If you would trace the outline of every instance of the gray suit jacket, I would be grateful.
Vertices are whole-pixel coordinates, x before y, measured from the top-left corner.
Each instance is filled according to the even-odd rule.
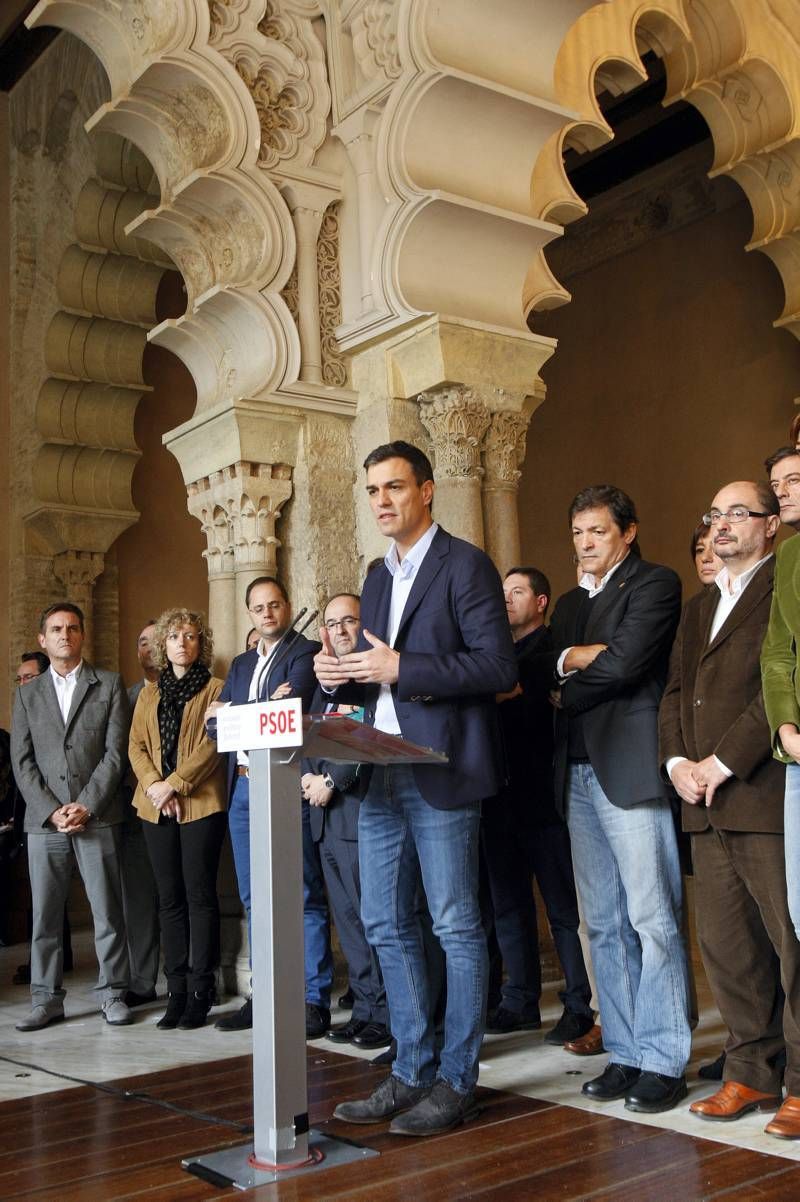
[[[99,825],[112,825],[123,821],[124,813],[120,784],[126,766],[130,711],[127,694],[120,676],[84,663],[76,685],[67,725],[62,719],[53,682],[49,671],[17,690],[14,705],[12,732],[12,759],[15,776],[26,803],[25,831],[41,833],[51,813],[61,805],[75,800],[85,806]]]

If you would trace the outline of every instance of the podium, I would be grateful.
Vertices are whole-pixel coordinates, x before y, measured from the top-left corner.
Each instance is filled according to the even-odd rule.
[[[336,762],[380,765],[448,762],[446,756],[336,714],[301,716],[299,699],[236,706],[218,712],[218,744],[221,750],[246,747],[249,758],[253,1029],[253,1143],[181,1161],[186,1170],[213,1183],[244,1190],[311,1170],[323,1162],[326,1167],[378,1155],[374,1151],[310,1130],[307,1107],[302,845],[300,765],[303,756]]]

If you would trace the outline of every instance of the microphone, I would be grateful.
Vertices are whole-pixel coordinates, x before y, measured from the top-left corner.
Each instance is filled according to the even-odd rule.
[[[261,700],[262,682],[266,673],[265,691],[267,695],[264,699],[269,700],[268,693],[269,681],[274,668],[285,659],[293,643],[319,615],[319,611],[315,609],[308,617],[299,631],[294,629],[297,624],[308,612],[308,607],[303,607],[294,618],[283,637],[282,646],[265,663],[258,678],[255,694],[255,701]]]

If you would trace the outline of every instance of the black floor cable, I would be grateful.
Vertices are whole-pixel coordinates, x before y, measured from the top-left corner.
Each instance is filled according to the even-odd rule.
[[[87,1080],[44,1067],[40,1065],[20,1061],[0,1054],[0,1061],[22,1068],[45,1073],[56,1078],[91,1088],[118,1098],[124,1101],[133,1101],[146,1103],[211,1125],[219,1125],[229,1127],[243,1134],[253,1133],[253,1126],[201,1112],[188,1109],[139,1091],[122,1089],[109,1084]]]

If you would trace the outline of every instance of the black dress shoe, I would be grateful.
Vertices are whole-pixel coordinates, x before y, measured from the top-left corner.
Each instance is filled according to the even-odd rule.
[[[219,1017],[215,1023],[215,1028],[224,1031],[233,1031],[250,1029],[252,1026],[252,999],[248,999],[238,1011]]]
[[[541,1018],[537,1015],[525,1016],[520,1013],[515,1013],[501,1006],[488,1014],[485,1028],[486,1034],[504,1034],[519,1031],[536,1030],[541,1028]]]
[[[352,1040],[353,1045],[365,1049],[370,1050],[389,1046],[392,1041],[391,1033],[384,1024],[369,1022],[363,1028]]]
[[[593,1017],[571,1012],[565,1009],[560,1018],[553,1028],[544,1035],[544,1042],[558,1046],[581,1037],[589,1032],[595,1023]]]
[[[475,1103],[474,1092],[460,1093],[442,1080],[437,1080],[428,1094],[411,1109],[395,1118],[388,1129],[391,1134],[410,1136],[423,1136],[440,1134],[476,1117],[481,1112]]]
[[[701,1066],[698,1070],[698,1077],[705,1080],[722,1081],[726,1054],[724,1050],[715,1060],[709,1064]]]
[[[602,1101],[611,1101],[627,1095],[639,1078],[640,1070],[632,1066],[613,1063],[608,1064],[600,1076],[585,1083],[582,1087],[582,1093],[593,1100]]]
[[[396,1040],[392,1038],[389,1046],[381,1053],[370,1061],[371,1064],[378,1066],[391,1066],[396,1058],[397,1052],[397,1047]]]
[[[330,1029],[327,1036],[330,1041],[337,1043],[348,1043],[353,1042],[355,1036],[359,1035],[368,1024],[365,1020],[352,1019],[345,1024]]]
[[[644,1113],[660,1113],[671,1109],[688,1095],[685,1076],[674,1077],[650,1071],[642,1071],[634,1085],[626,1093],[625,1108],[632,1111]]]
[[[156,989],[141,994],[129,989],[123,996],[123,1000],[129,1008],[134,1008],[157,1000]]]
[[[339,1008],[346,1010],[352,1010],[354,1003],[354,997],[352,989],[348,988],[345,993],[338,997],[337,1001]]]
[[[330,1010],[313,1003],[306,1003],[305,1007],[306,1021],[306,1038],[311,1040],[323,1037],[330,1027]]]

